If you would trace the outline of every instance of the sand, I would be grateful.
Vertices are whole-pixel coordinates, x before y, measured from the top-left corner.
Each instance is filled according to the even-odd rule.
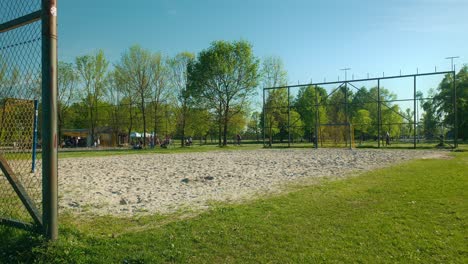
[[[416,158],[432,157],[438,152],[422,150],[383,150],[309,149],[264,149],[249,151],[220,151],[201,153],[163,154],[145,154],[84,158],[68,158],[59,161],[59,205],[61,210],[97,215],[132,216],[138,214],[165,214],[183,210],[197,210],[207,208],[214,202],[239,201],[256,197],[260,195],[283,191],[293,184],[310,184],[311,180],[323,177],[346,177],[360,172],[391,165]]]

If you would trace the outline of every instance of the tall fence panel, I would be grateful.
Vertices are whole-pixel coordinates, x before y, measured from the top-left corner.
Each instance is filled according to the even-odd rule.
[[[48,103],[44,103],[43,99],[54,102],[53,93],[57,86],[44,82],[56,74],[55,68],[56,62],[44,55],[44,50],[50,50],[49,40],[50,32],[44,29],[44,21],[49,21],[51,16],[55,17],[54,9],[48,9],[43,13],[44,6],[55,8],[55,1],[33,0],[28,1],[10,0],[0,0],[0,151],[0,224],[34,230],[41,230],[48,234],[57,228],[48,225],[48,218],[43,217],[45,211],[50,211],[50,203],[44,204],[45,197],[49,192],[48,188],[43,188],[50,177],[49,173],[43,174],[44,163],[50,163],[50,159],[43,162],[43,158],[51,156],[48,149],[43,147],[52,141],[44,138],[45,132],[54,131],[49,118],[42,116],[42,112],[48,113],[53,110]],[[44,87],[48,90],[44,94]]]
[[[400,147],[404,148],[457,147],[457,120],[449,122],[440,119],[436,113],[437,100],[451,101],[456,102],[455,71],[435,72],[427,73],[359,79],[355,79],[331,82],[315,83],[265,88],[263,94],[262,128],[265,146],[289,147],[294,146],[301,147]],[[435,91],[442,82],[447,82],[452,86],[453,94],[445,98],[439,96],[435,99]],[[457,116],[455,105],[444,114]]]

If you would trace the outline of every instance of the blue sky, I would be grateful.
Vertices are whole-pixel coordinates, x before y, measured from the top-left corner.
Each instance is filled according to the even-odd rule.
[[[254,53],[260,58],[273,55],[282,58],[289,77],[289,84],[306,83],[310,81],[330,81],[345,77],[340,69],[346,67],[353,68],[348,73],[349,77],[353,75],[358,78],[381,75],[384,71],[386,76],[409,73],[434,71],[435,66],[440,70],[450,70],[450,61],[443,59],[448,56],[461,56],[455,62],[458,66],[468,62],[468,0],[403,0],[371,1],[363,0],[349,1],[329,0],[325,1],[287,0],[239,0],[235,1],[221,0],[105,0],[95,1],[87,0],[73,1],[61,0],[58,7],[59,29],[59,59],[72,62],[76,56],[103,49],[108,59],[113,63],[118,61],[122,52],[133,44],[139,44],[145,48],[171,56],[182,51],[198,52],[209,47],[211,42],[217,40],[247,40],[253,45]]]

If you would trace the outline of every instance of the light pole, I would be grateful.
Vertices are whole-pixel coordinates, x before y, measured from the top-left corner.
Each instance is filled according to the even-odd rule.
[[[450,59],[451,61],[451,71],[452,71],[456,70],[454,68],[453,60],[459,58],[459,56],[452,56],[444,58],[446,59]]]
[[[342,68],[344,69],[340,69],[340,70],[345,72],[345,83],[347,80],[347,71],[352,69],[350,68]]]

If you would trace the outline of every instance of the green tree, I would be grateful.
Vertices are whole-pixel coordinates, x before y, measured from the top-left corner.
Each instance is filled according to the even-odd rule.
[[[287,121],[287,114],[288,100],[287,90],[283,88],[278,89],[266,90],[264,94],[266,96],[265,100],[264,111],[262,114],[261,125],[265,134],[269,140],[269,146],[272,146],[273,137],[277,134],[286,131]],[[269,88],[283,86],[287,86],[287,74],[282,61],[279,57],[266,57],[262,64],[261,74],[262,86],[265,88]]]
[[[107,68],[109,64],[105,58],[103,51],[101,49],[93,55],[85,55],[76,58],[76,68],[81,80],[83,87],[83,95],[82,99],[87,108],[89,120],[89,127],[91,134],[91,142],[94,142],[96,135],[96,128],[98,125],[98,103],[105,93],[106,77]]]
[[[368,130],[371,125],[372,121],[369,111],[365,109],[359,109],[352,119],[352,124],[353,122],[354,127],[356,127],[359,132],[360,144],[362,144],[363,138],[366,133],[367,135]]]
[[[134,91],[128,83],[124,76],[122,76],[114,70],[112,76],[113,82],[113,86],[110,88],[117,90],[114,92],[118,97],[118,113],[122,112],[121,119],[120,115],[116,115],[116,118],[120,118],[116,122],[116,127],[118,126],[127,129],[127,143],[130,143],[130,138],[129,136],[135,127],[135,121],[137,117],[137,112],[135,108],[136,104],[136,98],[134,95]]]
[[[211,116],[210,112],[206,109],[200,108],[192,108],[187,115],[187,121],[186,134],[195,137],[199,137],[201,143],[203,137],[206,137],[209,131],[211,123]]]
[[[197,60],[191,68],[189,76],[193,82],[194,87],[198,88],[199,93],[205,98],[209,108],[215,112],[218,118],[220,133],[222,129],[222,144],[227,145],[228,126],[229,121],[232,117],[238,114],[248,105],[250,97],[255,94],[255,89],[258,82],[258,60],[253,54],[251,45],[245,41],[235,41],[231,43],[224,41],[214,41],[209,49],[200,52]]]
[[[260,138],[261,128],[260,130],[261,122],[261,113],[260,113],[256,111],[252,113],[247,125],[247,134],[255,137],[257,142],[261,141],[260,140]]]
[[[115,66],[115,70],[120,79],[125,82],[133,91],[138,99],[140,110],[142,114],[143,126],[143,132],[144,138],[147,133],[146,112],[146,102],[148,98],[151,98],[151,85],[154,80],[154,60],[151,52],[142,48],[138,45],[134,45],[129,48],[130,49],[122,54],[120,62]],[[146,140],[143,140],[143,145],[146,146]]]
[[[291,141],[297,141],[298,138],[302,138],[304,134],[304,129],[303,127],[304,125],[300,115],[296,110],[292,109],[291,108],[289,115],[290,120],[290,124],[288,133],[290,133]]]
[[[382,109],[382,129],[381,134],[384,135],[388,131],[391,137],[400,137],[404,122],[411,123],[413,119],[407,120],[403,114],[401,114],[400,109],[398,105],[390,105],[388,102]]]
[[[163,57],[161,53],[154,53],[152,60],[152,69],[154,77],[152,83],[152,100],[151,104],[153,112],[153,129],[155,133],[159,134],[164,129],[167,137],[168,135],[167,122],[166,118],[168,118],[167,105],[175,103],[174,92],[170,90],[169,81],[170,72],[167,64],[167,60]]]
[[[329,95],[328,99],[326,102],[327,120],[328,118],[329,127],[325,128],[328,133],[322,134],[322,136],[327,136],[335,145],[341,142],[348,142],[348,129],[346,124],[348,120],[346,114],[346,94],[345,87],[341,87],[336,89],[333,94]],[[350,97],[348,97],[348,104],[350,101]]]
[[[269,146],[271,146],[273,141],[273,137],[277,134],[281,132],[281,129],[285,127],[287,123],[287,108],[288,104],[287,89],[271,89],[273,90],[268,90],[268,92],[264,108],[265,110],[262,116],[261,125],[265,129],[265,133],[268,138],[269,142]]]
[[[325,119],[326,113],[325,105],[319,103],[322,99],[326,97],[327,93],[325,89],[321,87],[317,87],[317,91],[314,86],[309,86],[305,87],[301,87],[294,103],[295,110],[299,113],[304,126],[304,131],[306,134],[305,136],[311,141],[315,132],[316,121],[318,121],[317,126],[321,123],[325,123],[326,117]],[[318,120],[317,119],[317,114],[319,115]]]
[[[168,62],[171,74],[171,84],[174,90],[175,94],[178,104],[178,125],[180,126],[181,140],[181,146],[183,147],[185,144],[185,136],[187,123],[188,119],[188,115],[194,105],[194,98],[193,93],[191,90],[192,86],[189,85],[188,73],[188,69],[194,62],[195,58],[194,54],[187,52],[183,52],[178,54]]]
[[[112,134],[114,139],[118,139],[125,126],[125,120],[126,114],[123,107],[122,102],[123,97],[124,99],[124,94],[121,87],[117,77],[118,75],[114,69],[109,76],[108,86],[106,90],[106,99],[109,104],[107,108],[109,124],[108,125],[111,129]],[[119,140],[119,141],[111,143],[113,144],[118,144],[123,143]]]
[[[78,76],[74,68],[73,64],[60,61],[58,64],[57,80],[58,88],[58,130],[59,138],[62,139],[62,131],[64,127],[64,121],[68,118],[67,114],[70,106],[74,100],[76,96],[76,92],[78,81]]]
[[[262,63],[261,75],[262,79],[262,84],[264,88],[268,88],[281,86],[285,86],[287,83],[287,73],[285,69],[284,70],[284,65],[280,57],[271,56],[265,58]]]
[[[422,118],[423,134],[426,139],[431,139],[443,134],[443,130],[439,129],[438,126],[440,122],[440,117],[437,113],[437,106],[433,99],[435,95],[435,90],[431,88],[428,93],[428,99],[421,102],[423,111]]]
[[[456,75],[456,80],[457,108],[458,132],[458,137],[464,140],[468,139],[468,66],[464,65]],[[442,117],[442,120],[445,125],[449,127],[453,127],[455,123],[455,119],[453,103],[453,74],[447,74],[437,88],[437,94],[434,98],[434,102],[437,106],[437,114]]]
[[[412,110],[409,108],[408,108],[403,112],[401,114],[403,119],[404,124],[401,124],[401,128],[400,133],[403,135],[411,137],[413,136],[414,124],[414,111],[410,111]]]

